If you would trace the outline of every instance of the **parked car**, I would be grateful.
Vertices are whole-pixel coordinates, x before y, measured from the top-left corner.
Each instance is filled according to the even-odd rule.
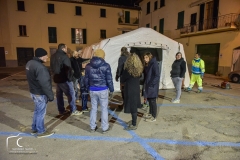
[[[240,83],[240,70],[236,71],[233,71],[228,74],[228,78],[233,82],[236,83]]]

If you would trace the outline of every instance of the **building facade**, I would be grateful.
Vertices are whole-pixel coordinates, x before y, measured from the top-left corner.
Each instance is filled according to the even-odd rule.
[[[78,0],[23,0],[0,0],[0,67],[8,66],[6,67],[24,66],[28,60],[32,59],[35,49],[39,47],[43,48],[49,51],[49,56],[55,52],[59,43],[65,43],[70,50],[78,50],[107,38],[121,34],[135,29],[139,27],[138,21],[139,15],[139,9],[135,7],[128,7],[94,3],[89,3]]]
[[[140,18],[140,27],[150,27],[167,36],[183,44],[189,67],[191,66],[191,61],[194,57],[195,53],[201,53],[202,57],[206,64],[206,73],[215,74],[225,76],[233,69],[233,53],[234,49],[240,46],[240,0],[139,0],[139,6],[141,7]]]

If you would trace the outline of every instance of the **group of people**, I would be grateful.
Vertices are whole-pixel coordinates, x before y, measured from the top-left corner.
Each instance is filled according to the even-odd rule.
[[[97,115],[97,108],[99,104],[101,108],[101,121],[102,133],[107,133],[110,129],[108,121],[108,104],[113,95],[114,90],[111,67],[105,60],[105,52],[101,49],[94,50],[94,54],[85,68],[85,73],[82,68],[82,62],[89,60],[81,58],[81,53],[74,51],[70,59],[67,55],[67,44],[59,44],[56,52],[51,56],[50,65],[51,71],[53,75],[53,80],[56,85],[56,94],[58,111],[60,115],[63,115],[71,113],[71,115],[80,115],[84,112],[88,111],[87,105],[88,95],[89,93],[91,100],[90,125],[90,132],[95,132],[98,128],[96,123]],[[144,116],[146,122],[155,122],[157,115],[157,102],[160,77],[160,73],[158,63],[155,57],[149,52],[145,53],[143,56],[143,63],[137,54],[133,53],[129,53],[126,47],[121,47],[121,55],[118,61],[118,66],[115,80],[118,81],[120,77],[120,87],[123,99],[124,113],[131,113],[132,118],[125,130],[133,130],[137,129],[137,109],[141,107],[140,82],[140,78],[144,76],[144,83],[142,91],[145,101],[149,103],[149,112]],[[47,103],[54,100],[50,73],[47,68],[43,65],[47,60],[48,56],[46,50],[38,47],[35,51],[35,57],[26,64],[26,72],[30,93],[35,105],[31,134],[39,138],[44,137],[51,136],[54,132],[47,131],[44,126],[44,119],[46,112]],[[179,51],[176,55],[176,59],[173,64],[171,74],[172,80],[177,92],[176,97],[171,101],[174,103],[180,103],[181,87],[186,70],[186,63],[182,57],[182,55]],[[78,102],[78,86],[80,86],[82,101],[82,111],[77,111],[76,102]],[[67,97],[70,108],[70,111],[65,108],[64,105],[63,92]],[[201,82],[195,76],[188,88],[190,90],[195,81]],[[202,77],[203,69],[198,70],[197,62],[194,68],[196,71],[200,71]],[[201,90],[203,86],[199,86],[199,90]],[[194,75],[199,73],[192,72]]]

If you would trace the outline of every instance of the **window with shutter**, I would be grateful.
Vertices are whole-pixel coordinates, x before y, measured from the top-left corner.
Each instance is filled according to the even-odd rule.
[[[17,1],[18,12],[19,11],[25,11],[25,6],[24,1]]]
[[[106,9],[100,9],[100,17],[106,17]]]
[[[48,27],[48,33],[49,39],[49,43],[57,43],[57,36],[56,27]]]
[[[147,5],[147,13],[145,14],[149,14],[150,12],[150,2],[148,2]]]
[[[75,15],[82,15],[81,7],[80,6],[76,6],[75,9],[76,12]]]
[[[130,23],[130,11],[125,11],[125,23]]]
[[[159,20],[159,33],[163,34],[164,32],[164,18],[163,18]]]
[[[54,4],[48,4],[48,13],[55,13],[54,8]]]
[[[178,18],[177,29],[180,29],[184,27],[184,11],[182,11],[178,13]]]

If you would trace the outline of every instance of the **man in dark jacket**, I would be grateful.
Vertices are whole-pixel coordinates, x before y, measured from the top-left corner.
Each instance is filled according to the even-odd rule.
[[[75,102],[76,101],[74,88],[73,85],[73,73],[74,73],[72,69],[70,60],[66,54],[67,52],[67,46],[64,44],[59,44],[58,46],[58,50],[51,56],[50,65],[52,71],[54,75],[53,74],[53,79],[56,84],[56,94],[58,110],[60,115],[62,115],[68,113],[65,108],[64,105],[63,92],[67,96],[71,111],[71,115],[80,115],[83,113],[78,111],[77,110]]]
[[[36,134],[38,139],[39,138],[51,136],[55,132],[50,132],[45,130],[44,123],[44,118],[46,113],[46,109],[48,101],[50,101],[50,102],[54,100],[54,97],[52,89],[51,79],[50,74],[48,70],[42,63],[46,62],[48,57],[47,54],[46,50],[45,50],[41,48],[37,48],[35,51],[35,57],[26,64],[26,73],[29,86],[30,93],[35,105],[34,113],[33,117],[32,130],[31,134],[34,135]]]
[[[108,115],[108,88],[110,91],[110,99],[112,98],[112,94],[114,90],[113,84],[112,77],[111,69],[109,64],[105,62],[104,57],[105,57],[105,53],[102,49],[97,49],[94,54],[94,56],[91,60],[89,64],[85,67],[85,73],[84,84],[90,91],[91,102],[92,108],[90,114],[90,122],[91,132],[95,132],[97,129],[96,120],[97,116],[97,112],[98,102],[100,103],[102,113],[101,114],[101,124],[103,133],[105,133],[109,130]]]
[[[82,71],[82,63],[90,59],[84,59],[80,57],[79,58],[79,53],[76,51],[74,51],[71,58],[70,59],[72,68],[74,71],[73,78],[74,76],[74,83],[73,81],[74,85],[75,93],[76,103],[78,103],[79,102],[78,97],[78,90],[77,85],[80,84],[82,75],[81,73]]]
[[[120,82],[121,82],[121,78],[124,68],[124,64],[126,61],[129,55],[130,55],[126,47],[122,47],[121,50],[121,54],[118,60],[118,65],[115,79],[118,83],[119,76],[120,78]],[[120,88],[123,101],[124,101],[124,85],[123,83],[120,83]]]

